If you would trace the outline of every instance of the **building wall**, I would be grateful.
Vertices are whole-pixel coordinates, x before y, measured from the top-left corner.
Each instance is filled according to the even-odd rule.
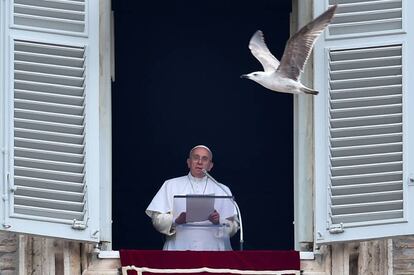
[[[18,260],[18,239],[16,234],[7,233],[3,232],[0,232],[0,275],[8,275],[17,274]]]
[[[410,274],[414,274],[414,236],[405,236],[407,237],[395,238],[392,243],[393,255],[393,269],[394,275]]]
[[[111,275],[120,274],[120,258],[104,259],[98,259],[98,250],[93,245],[89,244],[50,238],[37,237],[1,232],[0,237],[0,275],[25,274],[37,275],[50,274],[74,275],[78,274],[93,275]],[[340,274],[347,275],[384,274],[391,275],[414,274],[414,236],[405,236],[400,238],[376,240],[361,242],[343,243],[321,246],[314,254],[314,260],[301,260],[301,267],[304,275],[335,275]]]
[[[0,232],[0,275],[25,274],[39,275],[48,274],[63,274],[110,275],[119,274],[120,262],[118,258],[108,259],[98,259],[98,250],[91,244],[77,242],[58,239],[28,236],[4,232]],[[414,235],[392,239],[374,240],[362,242],[342,243],[330,245],[324,245],[315,250],[314,259],[301,261],[301,267],[304,275],[352,274],[386,274],[391,275],[414,274]],[[312,238],[312,232],[297,232],[297,238],[305,243]],[[313,228],[304,217],[313,215],[304,215],[299,221],[309,226],[305,228]],[[108,1],[103,1],[107,6],[101,5],[101,13],[108,12]],[[110,83],[102,83],[102,89],[109,89]],[[100,27],[107,30],[108,21]],[[308,175],[306,169],[302,175]],[[110,228],[106,234],[110,237]],[[100,51],[109,52],[108,48]],[[108,14],[105,18],[109,20]],[[108,40],[106,35],[104,41]],[[308,179],[303,182],[308,183]],[[104,102],[109,103],[108,99]]]
[[[391,245],[393,241],[391,240],[374,240],[370,241],[346,243],[342,243],[322,246],[315,254],[315,260],[302,260],[301,266],[304,271],[304,274],[312,275],[321,274],[342,274],[346,275],[367,274],[393,274],[392,259],[393,254]]]

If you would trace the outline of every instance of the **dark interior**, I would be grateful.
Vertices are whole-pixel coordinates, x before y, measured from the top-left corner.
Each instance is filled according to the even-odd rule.
[[[285,43],[289,36],[289,17],[291,10],[291,1],[258,0],[254,1],[200,1],[172,0],[168,1],[112,1],[115,18],[115,81],[112,88],[113,120],[113,248],[148,249],[162,249],[163,236],[154,229],[144,211],[154,195],[166,179],[187,174],[186,158],[191,147],[198,144],[204,144],[210,147],[214,154],[214,167],[211,173],[216,179],[230,187],[241,209],[244,225],[245,250],[293,249],[293,95],[272,92],[249,80],[241,79],[239,75],[262,69],[261,65],[251,54],[248,48],[249,38],[260,28],[264,33],[268,47],[277,58],[281,58]],[[238,233],[233,239],[233,248],[238,249]]]

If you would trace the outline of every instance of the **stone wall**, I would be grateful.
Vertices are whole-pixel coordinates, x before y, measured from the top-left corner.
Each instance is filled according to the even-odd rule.
[[[394,275],[410,274],[414,274],[414,236],[408,236],[404,237],[396,238],[393,241],[393,267]]]
[[[393,259],[392,240],[382,239],[384,240],[376,240],[361,242],[337,243],[330,245],[323,245],[315,253],[315,260],[301,260],[301,267],[304,275],[328,275],[332,274],[337,275],[393,275]],[[414,261],[414,257],[411,257],[412,261]]]
[[[18,274],[18,239],[16,234],[5,232],[0,232],[0,275],[7,275]]]
[[[118,258],[110,259],[97,259],[97,252],[92,244],[88,244],[58,239],[37,237],[0,232],[0,275],[28,274],[35,275],[53,274],[72,275],[114,275],[119,274],[120,262]],[[406,236],[397,238],[359,242],[341,243],[321,246],[315,253],[313,260],[301,260],[301,268],[304,275],[328,275],[332,274],[339,275],[393,275],[414,274],[414,236]]]

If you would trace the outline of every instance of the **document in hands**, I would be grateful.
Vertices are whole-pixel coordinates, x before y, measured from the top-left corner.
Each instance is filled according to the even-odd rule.
[[[208,220],[209,216],[214,210],[215,199],[214,195],[186,195],[186,219],[187,223],[190,222],[199,222]]]

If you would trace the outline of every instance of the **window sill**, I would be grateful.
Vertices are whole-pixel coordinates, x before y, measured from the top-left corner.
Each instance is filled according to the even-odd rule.
[[[119,251],[100,251],[98,254],[98,258],[101,259],[119,259]],[[300,252],[300,259],[303,260],[314,260],[314,253],[312,252]]]

